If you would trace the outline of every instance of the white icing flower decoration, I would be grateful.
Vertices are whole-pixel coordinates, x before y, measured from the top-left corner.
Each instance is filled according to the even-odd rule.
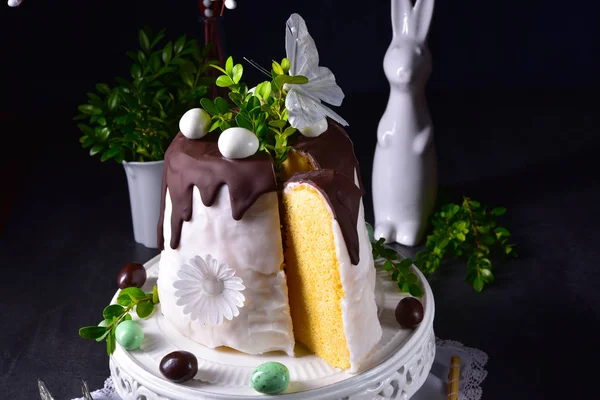
[[[345,126],[349,125],[343,118],[321,102],[325,102],[335,106],[340,106],[344,97],[344,93],[336,83],[334,74],[328,68],[319,66],[319,55],[314,41],[308,32],[304,19],[299,14],[292,14],[286,23],[286,55],[290,62],[289,76],[301,75],[307,77],[309,82],[305,84],[287,84],[283,87],[288,91],[285,103],[288,114],[288,119],[292,127],[301,130],[309,126],[313,126],[321,122],[326,116]]]
[[[197,320],[201,323],[215,325],[223,324],[224,319],[231,320],[239,315],[239,308],[243,307],[245,298],[242,292],[245,288],[240,277],[235,277],[235,271],[224,263],[220,263],[209,254],[204,259],[199,256],[193,257],[187,264],[183,264],[177,275],[180,279],[173,283],[175,290],[176,304],[183,307],[184,314],[189,314],[192,320]]]

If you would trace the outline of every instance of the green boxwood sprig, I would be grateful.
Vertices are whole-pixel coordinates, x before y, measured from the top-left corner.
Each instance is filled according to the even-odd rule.
[[[116,345],[116,341],[115,334],[117,325],[123,321],[132,319],[131,313],[134,309],[139,318],[146,318],[150,316],[154,310],[155,305],[159,303],[159,298],[157,288],[155,285],[152,292],[146,293],[142,290],[136,287],[131,287],[121,290],[117,298],[117,304],[112,304],[104,308],[103,313],[103,319],[98,326],[87,326],[79,329],[79,334],[82,338],[95,340],[99,342],[106,340],[106,345],[108,356],[114,352]]]
[[[422,296],[423,291],[418,282],[418,276],[409,270],[413,262],[412,260],[407,258],[399,261],[399,256],[397,252],[384,244],[386,238],[382,238],[376,241],[374,240],[371,241],[373,258],[377,261],[383,261],[383,269],[391,273],[391,278],[397,285],[399,289],[403,292],[409,293],[413,296],[418,297]]]
[[[285,100],[287,93],[284,84],[304,84],[309,81],[305,76],[289,76],[290,61],[286,58],[282,59],[281,63],[273,60],[271,74],[272,80],[259,83],[253,92],[249,92],[247,85],[241,81],[243,74],[243,65],[234,63],[233,58],[229,56],[224,67],[212,64],[211,66],[223,73],[216,80],[216,85],[230,89],[228,96],[233,105],[226,99],[218,97],[213,100],[206,98],[201,99],[201,104],[205,111],[211,115],[211,125],[208,132],[219,130],[223,131],[231,127],[243,127],[255,133],[259,140],[259,151],[265,151],[273,157],[275,170],[279,171],[287,158],[287,153],[291,148],[288,144],[288,138],[297,131],[288,123],[288,113],[285,107]]]

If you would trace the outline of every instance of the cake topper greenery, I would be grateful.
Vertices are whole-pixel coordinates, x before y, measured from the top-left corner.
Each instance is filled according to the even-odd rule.
[[[74,119],[82,122],[77,125],[81,132],[80,142],[84,148],[90,148],[90,156],[99,155],[102,161],[113,159],[118,162],[127,161],[155,161],[163,159],[164,152],[178,131],[178,121],[187,110],[197,104],[199,100],[207,94],[209,85],[214,84],[214,78],[207,75],[211,62],[207,61],[208,46],[201,49],[195,39],[188,40],[185,35],[179,37],[174,41],[167,41],[164,28],[154,36],[148,27],[139,31],[140,50],[126,53],[133,61],[130,69],[131,79],[116,77],[116,85],[110,86],[105,83],[97,83],[95,92],[87,93],[88,101],[78,106],[79,113]]]
[[[456,259],[466,262],[467,269],[466,280],[477,292],[481,292],[487,284],[494,282],[491,259],[506,256],[517,256],[514,243],[510,242],[511,232],[498,224],[497,219],[507,211],[503,206],[491,209],[467,197],[463,197],[460,203],[449,203],[443,206],[430,217],[431,232],[426,239],[425,248],[417,252],[415,259],[407,258],[400,261],[397,252],[384,244],[385,238],[375,240],[372,236],[372,228],[369,226],[374,259],[383,259],[383,268],[391,273],[392,278],[401,290],[418,297],[423,293],[417,283],[417,277],[409,268],[413,264],[427,277],[438,270],[445,260]]]
[[[333,73],[327,68],[319,66],[319,56],[314,42],[308,31],[304,20],[297,14],[292,14],[286,23],[286,57],[279,62],[273,60],[270,72],[250,60],[246,60],[270,78],[250,89],[242,82],[243,64],[235,63],[230,56],[224,66],[210,65],[222,73],[216,80],[216,85],[229,89],[228,96],[233,105],[227,99],[220,97],[213,99],[203,98],[200,102],[210,119],[209,132],[223,132],[232,127],[241,127],[254,133],[258,139],[258,150],[266,152],[273,157],[275,168],[278,172],[287,157],[289,137],[298,131],[307,136],[318,136],[327,128],[327,117],[347,126],[347,122],[322,102],[340,106],[344,96],[342,90],[336,83]]]

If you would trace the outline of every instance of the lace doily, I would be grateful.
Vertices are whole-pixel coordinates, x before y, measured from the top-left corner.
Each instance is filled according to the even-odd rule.
[[[461,371],[459,400],[481,400],[483,392],[481,386],[487,375],[487,371],[484,368],[488,360],[488,355],[484,352],[478,349],[467,347],[458,341],[448,340],[442,340],[436,337],[436,357],[431,371],[427,380],[421,389],[413,396],[411,400],[442,400],[446,399],[445,386],[449,370],[450,359],[452,355],[458,355],[461,359]],[[116,392],[111,378],[110,377],[104,382],[104,387],[91,393],[94,400],[121,400]],[[76,400],[83,400],[83,398],[77,398]]]

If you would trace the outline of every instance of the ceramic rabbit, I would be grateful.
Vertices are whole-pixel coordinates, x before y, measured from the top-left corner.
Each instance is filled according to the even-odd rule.
[[[412,247],[420,243],[426,228],[428,218],[434,207],[437,193],[437,171],[435,150],[433,140],[433,128],[425,96],[425,85],[431,70],[431,57],[426,42],[434,7],[434,0],[418,0],[413,8],[411,0],[391,0],[393,38],[384,58],[384,71],[390,85],[389,101],[378,126],[376,151],[374,157],[372,190],[375,218],[375,238],[385,237],[387,242],[395,242]]]

